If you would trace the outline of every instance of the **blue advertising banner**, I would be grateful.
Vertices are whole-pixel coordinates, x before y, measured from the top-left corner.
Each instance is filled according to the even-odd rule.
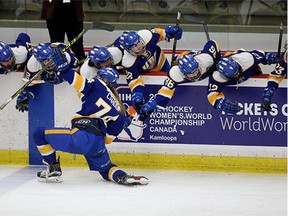
[[[225,98],[240,102],[242,109],[235,115],[228,115],[219,111],[214,109],[209,103],[206,96],[207,86],[183,86],[179,85],[176,90],[174,96],[168,105],[165,110],[159,110],[146,119],[144,123],[137,120],[137,115],[131,105],[131,94],[128,86],[121,86],[118,88],[122,100],[129,109],[129,113],[134,116],[132,123],[127,129],[123,130],[116,141],[121,142],[125,141],[147,143],[165,143],[220,145],[263,146],[287,146],[287,117],[288,113],[287,100],[287,88],[279,88],[276,92],[273,98],[272,111],[268,112],[261,109],[261,96],[263,91],[263,87],[229,87],[225,89]],[[146,85],[146,101],[154,96],[160,87],[160,85]]]

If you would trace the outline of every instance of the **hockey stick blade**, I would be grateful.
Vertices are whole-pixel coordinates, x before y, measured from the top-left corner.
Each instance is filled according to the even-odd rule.
[[[204,20],[200,18],[194,16],[188,15],[184,15],[184,20],[191,22],[192,22],[204,25],[205,24],[206,24]]]
[[[112,25],[107,23],[99,22],[93,22],[92,24],[92,28],[95,29],[100,29],[108,31],[112,31],[110,32],[114,31],[114,28],[116,28]]]

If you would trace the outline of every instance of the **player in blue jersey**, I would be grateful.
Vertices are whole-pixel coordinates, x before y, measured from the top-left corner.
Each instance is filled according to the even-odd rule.
[[[127,118],[125,108],[118,95],[115,86],[119,77],[117,71],[111,68],[103,68],[98,70],[97,77],[88,80],[71,69],[67,60],[61,51],[56,47],[53,51],[52,58],[55,65],[55,70],[59,72],[59,78],[66,81],[77,90],[78,95],[82,102],[82,106],[73,119],[71,128],[54,128],[38,127],[34,133],[34,139],[38,149],[43,157],[43,162],[47,165],[47,169],[37,173],[38,180],[42,182],[62,182],[62,173],[59,161],[59,157],[57,161],[55,151],[57,150],[74,154],[83,154],[91,171],[98,171],[102,177],[106,180],[115,182],[119,184],[128,185],[145,185],[150,182],[145,176],[139,176],[129,175],[111,162],[108,151],[104,143],[112,142],[115,137],[121,132],[123,128],[129,125],[129,117]]]
[[[284,47],[284,53],[283,51],[280,55],[279,61],[276,65],[275,68],[270,74],[268,78],[267,86],[264,89],[262,97],[262,102],[261,104],[263,109],[267,111],[271,111],[272,110],[271,103],[273,96],[276,90],[278,89],[279,85],[282,81],[287,75],[287,45],[288,47],[287,40]]]
[[[33,55],[29,59],[26,66],[23,81],[25,82],[29,81],[33,77],[48,64],[51,59],[52,47],[64,48],[66,44],[60,43],[39,43],[32,51]],[[51,82],[55,84],[61,83],[61,82],[56,75],[54,69],[54,65],[50,65],[52,66],[47,67],[45,71],[28,86],[25,90],[21,92],[17,98],[16,103],[16,109],[22,112],[28,111],[29,105],[29,100],[34,98],[34,94],[35,88],[38,84],[46,82]],[[73,53],[68,50],[65,53],[65,55],[71,68],[76,71],[78,70],[78,60]]]
[[[6,74],[10,72],[19,70],[23,70],[25,66],[27,61],[31,54],[31,41],[29,36],[25,33],[20,33],[17,38],[15,42],[15,44],[7,44],[2,41],[0,41],[0,74]]]
[[[87,78],[87,79],[94,78],[96,74],[99,69],[105,67],[109,67],[117,69],[121,69],[121,63],[123,54],[123,50],[117,47],[111,46],[107,47],[103,46],[92,46],[94,47],[90,50],[84,63],[81,67],[80,70],[80,74]]]
[[[228,99],[226,99],[223,90],[228,85],[237,85],[245,81],[250,78],[250,76],[254,74],[255,70],[259,70],[259,64],[269,65],[277,63],[278,61],[275,53],[265,52],[261,50],[257,50],[247,51],[243,49],[239,49],[232,53],[228,56],[223,56],[217,64],[216,67],[217,70],[209,77],[209,83],[208,87],[207,98],[210,104],[216,109],[224,112],[230,114],[236,114],[241,108],[238,102]]]
[[[162,50],[157,44],[162,41],[166,40],[168,41],[173,38],[177,40],[181,39],[183,30],[179,27],[175,26],[168,26],[164,29],[160,28],[154,28],[150,30],[144,29],[137,32],[133,31],[126,31],[114,42],[114,46],[121,47],[124,51],[122,61],[122,65],[126,74],[126,79],[132,94],[132,104],[138,114],[145,100],[143,94],[145,86],[143,79],[141,77],[141,72],[150,72],[161,71],[168,72],[170,68],[170,65]]]
[[[218,44],[214,40],[209,40],[204,46],[203,50],[199,51],[186,51],[182,53],[177,57],[176,64],[170,69],[162,87],[159,90],[155,97],[150,99],[149,101],[142,106],[140,113],[139,120],[144,121],[152,112],[156,111],[157,107],[161,109],[165,108],[173,96],[176,88],[180,84],[190,82],[196,82],[204,79],[210,75],[215,69],[215,65],[220,58],[220,49]]]

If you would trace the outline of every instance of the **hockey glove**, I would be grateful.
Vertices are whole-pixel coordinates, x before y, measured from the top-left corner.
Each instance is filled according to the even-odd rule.
[[[126,113],[124,127],[125,128],[129,127],[132,121],[133,117]]]
[[[167,26],[165,29],[166,37],[168,40],[166,41],[170,41],[170,39],[175,38],[176,40],[180,40],[182,37],[183,30],[182,28],[178,26],[179,27],[175,26]]]
[[[132,94],[132,104],[137,113],[140,114],[140,112],[141,108],[144,103],[143,93],[141,92],[136,92]]]
[[[224,111],[225,113],[234,114],[236,114],[239,110],[240,112],[240,105],[239,107],[238,102],[234,101],[221,98],[222,99],[218,99],[215,104],[215,108],[218,110]]]
[[[155,111],[156,111],[157,105],[156,101],[154,100],[150,100],[142,106],[139,118],[140,121],[144,121],[149,115]]]
[[[269,64],[274,64],[279,63],[279,59],[277,58],[277,54],[272,52],[266,52],[265,55],[265,60],[266,64],[271,65]]]
[[[69,68],[69,64],[65,54],[63,53],[61,49],[56,47],[52,49],[52,60],[55,65],[54,71],[55,70],[56,72],[60,72],[60,73],[68,69]]]
[[[16,106],[15,108],[19,111],[21,112],[28,111],[28,106],[29,108],[28,104],[29,100],[34,98],[34,94],[33,93],[26,90],[25,90],[21,92],[17,98],[16,102]]]
[[[54,84],[59,84],[63,82],[64,80],[55,73],[53,72],[51,73],[47,73],[46,76],[45,82],[48,82]]]
[[[272,87],[268,86],[264,89],[262,97],[262,101],[261,105],[263,109],[267,111],[271,111],[271,101],[276,89],[274,88],[276,87]]]

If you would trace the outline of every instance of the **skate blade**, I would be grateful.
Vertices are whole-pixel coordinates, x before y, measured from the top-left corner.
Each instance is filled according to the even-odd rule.
[[[136,181],[135,179],[127,179],[127,183],[130,185],[148,185],[150,181],[146,178],[139,178],[141,179]]]
[[[57,176],[55,177],[43,178],[37,177],[37,179],[39,182],[46,183],[59,183],[63,182],[63,180],[61,176]]]

